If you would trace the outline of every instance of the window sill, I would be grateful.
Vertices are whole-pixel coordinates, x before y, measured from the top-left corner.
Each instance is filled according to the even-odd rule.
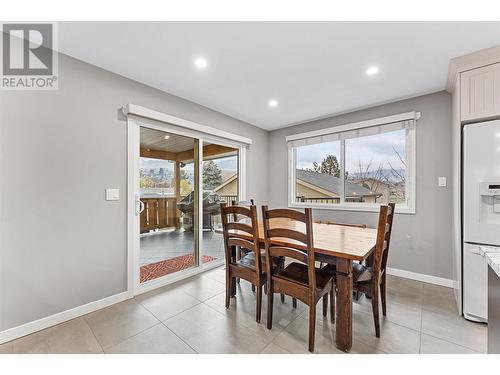
[[[361,205],[347,204],[322,204],[300,203],[289,203],[288,206],[290,208],[297,208],[301,209],[309,207],[315,209],[337,211],[369,212],[379,212],[380,208],[380,204]],[[395,212],[399,214],[409,214],[411,215],[416,214],[415,208],[405,205],[397,205]]]

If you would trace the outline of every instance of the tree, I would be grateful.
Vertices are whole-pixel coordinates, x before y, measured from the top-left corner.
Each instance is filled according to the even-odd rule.
[[[312,171],[319,173],[329,174],[332,175],[336,177],[340,177],[340,167],[336,156],[334,155],[329,155],[321,162],[321,166],[317,162],[313,162],[313,167]]]
[[[214,162],[211,160],[203,163],[203,190],[212,190],[218,186],[222,184],[222,172],[219,168]]]

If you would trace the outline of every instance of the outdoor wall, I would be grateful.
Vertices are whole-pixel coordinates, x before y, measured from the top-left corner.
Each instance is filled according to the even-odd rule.
[[[395,218],[389,263],[389,267],[450,279],[452,275],[452,249],[451,245],[452,231],[451,221],[452,215],[451,178],[452,174],[451,145],[451,98],[447,92],[439,92],[368,109],[310,122],[270,132],[269,141],[269,157],[272,162],[268,164],[269,190],[269,202],[272,207],[283,207],[287,205],[287,148],[285,136],[329,127],[411,111],[419,111],[423,114],[416,126],[416,156],[416,215],[397,214]],[[314,218],[339,222],[364,223],[371,227],[376,227],[377,213],[324,210],[314,210]],[[438,187],[437,180],[439,176],[448,177],[448,187]]]
[[[268,132],[201,106],[71,58],[61,55],[59,61],[59,91],[0,91],[0,331],[29,322],[125,291],[127,263],[126,233],[127,133],[126,122],[119,118],[118,111],[124,104],[133,103],[252,138],[254,142],[247,153],[247,194],[259,202],[267,201],[267,181],[261,178],[263,171],[267,171]],[[105,188],[119,188],[121,197],[118,202],[104,200]]]

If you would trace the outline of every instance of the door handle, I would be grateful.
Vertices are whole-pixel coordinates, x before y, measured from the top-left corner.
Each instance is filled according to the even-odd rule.
[[[143,201],[138,197],[136,199],[136,215],[140,215],[144,210],[145,209],[145,205]],[[137,204],[139,205],[139,209],[137,211]]]

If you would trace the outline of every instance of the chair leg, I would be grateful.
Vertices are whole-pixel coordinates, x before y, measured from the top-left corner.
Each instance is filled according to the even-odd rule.
[[[316,306],[313,302],[309,307],[309,350],[310,352],[314,352],[315,337],[316,315]]]
[[[297,300],[296,298],[292,298],[292,305],[295,310],[297,307]]]
[[[268,296],[267,316],[267,327],[268,329],[272,329],[273,309],[273,294],[272,286],[268,284],[268,288],[267,286],[268,292],[267,296]]]
[[[236,260],[240,260],[242,256],[242,253],[241,248],[238,247],[236,251]],[[239,284],[240,284],[240,278],[236,278],[236,283]]]
[[[285,295],[283,294],[281,294],[280,297],[282,303],[285,303]]]
[[[336,323],[335,322],[335,285],[333,285],[331,290],[330,293],[330,319],[332,324]]]
[[[228,308],[229,308],[230,302],[230,298],[232,294],[232,284],[231,286],[232,280],[231,275],[229,271],[230,270],[226,270],[226,288],[225,303],[225,307]]]
[[[323,297],[323,317],[327,317],[328,305],[328,294],[325,294]]]
[[[257,288],[256,297],[256,322],[259,323],[260,323],[261,318],[262,294],[262,286],[258,286]]]
[[[374,320],[376,337],[380,337],[380,329],[379,310],[379,306],[378,302],[379,298],[379,291],[378,284],[373,285],[372,294],[372,304],[373,318]]]
[[[384,274],[382,276],[382,281],[380,287],[381,300],[383,316],[386,316],[386,276],[385,271]]]

